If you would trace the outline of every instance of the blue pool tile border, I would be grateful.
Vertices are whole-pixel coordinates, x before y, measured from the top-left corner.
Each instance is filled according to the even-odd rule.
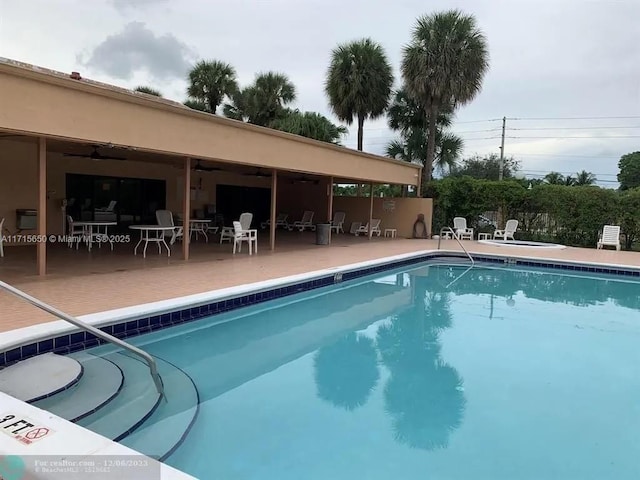
[[[339,273],[326,275],[291,285],[285,285],[267,290],[249,293],[236,297],[219,300],[211,303],[137,319],[131,319],[121,323],[100,327],[102,331],[121,339],[129,338],[238,309],[343,282],[437,259],[454,259],[463,260],[468,257],[460,253],[448,252],[426,254]],[[35,342],[0,353],[0,368],[34,356],[45,353],[67,354],[105,344],[105,341],[88,332],[75,332],[64,335]],[[484,255],[473,255],[475,261],[484,264],[497,264],[603,274],[636,278],[640,278],[640,269],[598,266],[564,263],[557,261],[529,260],[511,257]]]

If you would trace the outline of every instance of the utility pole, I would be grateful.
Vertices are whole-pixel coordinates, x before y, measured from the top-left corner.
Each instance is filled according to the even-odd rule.
[[[503,180],[504,160],[504,145],[505,139],[506,121],[506,117],[503,117],[502,128],[501,144],[500,149],[499,175],[499,180]]]

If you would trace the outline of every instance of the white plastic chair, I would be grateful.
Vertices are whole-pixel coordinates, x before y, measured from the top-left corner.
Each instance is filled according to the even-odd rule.
[[[184,227],[180,226],[175,226],[172,212],[168,210],[156,210],[156,218],[159,226],[168,227],[175,227],[174,230],[168,230],[164,232],[164,237],[171,236],[170,245],[173,245],[178,238],[183,238]]]
[[[68,248],[71,248],[74,242],[76,245],[76,249],[78,249],[80,242],[85,235],[85,231],[83,225],[77,225],[71,215],[67,215],[68,235],[68,239],[67,244]],[[77,234],[80,237],[76,237]]]
[[[3,227],[5,219],[4,217],[0,219],[0,258],[3,257],[4,257],[3,242]]]
[[[620,239],[620,231],[621,227],[612,225],[605,225],[597,243],[597,249],[601,249],[605,246],[611,246],[615,247],[618,252],[621,248]]]
[[[498,239],[500,238],[506,241],[508,239],[515,240],[514,235],[517,229],[518,225],[518,220],[510,219],[506,223],[504,230],[495,230],[494,232],[493,239]]]
[[[334,215],[333,219],[331,223],[331,231],[335,230],[336,233],[344,233],[343,226],[345,219],[346,215],[345,212],[339,211],[334,213]]]
[[[457,237],[461,240],[467,239],[472,240],[473,238],[473,229],[467,227],[466,218],[462,217],[455,217],[453,220],[454,230]]]
[[[249,247],[249,255],[252,255],[252,245],[257,253],[257,231],[249,229],[243,229],[240,221],[234,221],[233,224],[234,231],[233,238],[234,245],[233,246],[233,254],[237,253],[236,252],[236,247],[238,247],[238,252],[241,252],[241,248],[242,242],[247,242]]]
[[[253,217],[253,213],[246,212],[241,214],[238,221],[241,224],[242,230],[248,230],[250,229]],[[233,241],[235,237],[235,229],[232,227],[223,227],[221,232],[220,239],[220,245],[226,240]]]
[[[315,212],[311,211],[304,211],[302,219],[293,223],[293,224],[289,225],[289,230],[291,231],[295,228],[299,229],[301,232],[308,228],[313,231],[315,231],[316,226],[312,223]]]
[[[380,227],[381,219],[371,219],[371,231],[372,235],[375,234],[379,237],[381,233]],[[369,222],[365,225],[361,225],[356,231],[354,235],[359,236],[359,234],[369,234]]]

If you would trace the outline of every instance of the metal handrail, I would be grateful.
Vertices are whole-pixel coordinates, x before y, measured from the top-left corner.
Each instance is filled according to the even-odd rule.
[[[450,232],[455,240],[456,240],[473,265],[475,265],[475,261],[466,249],[455,232],[451,227],[443,227],[440,232],[440,234],[438,240],[438,251],[440,248],[440,246],[443,233],[446,231]]]
[[[151,375],[156,388],[161,397],[164,397],[164,389],[162,381],[158,372],[156,361],[151,355],[146,352],[96,328],[49,305],[0,280],[0,288],[26,301],[36,307],[72,324],[77,327],[94,335],[108,342],[116,345],[142,358],[148,364]]]

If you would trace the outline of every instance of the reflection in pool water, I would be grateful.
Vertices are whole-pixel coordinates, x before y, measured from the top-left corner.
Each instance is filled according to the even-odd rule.
[[[638,449],[640,381],[640,299],[638,282],[617,278],[479,265],[473,268],[446,266],[423,266],[356,285],[325,289],[222,316],[235,321],[213,326],[209,319],[135,338],[146,350],[183,368],[196,382],[202,402],[197,421],[181,447],[166,462],[201,479],[355,480],[474,479],[482,480],[545,479],[639,479]]]

